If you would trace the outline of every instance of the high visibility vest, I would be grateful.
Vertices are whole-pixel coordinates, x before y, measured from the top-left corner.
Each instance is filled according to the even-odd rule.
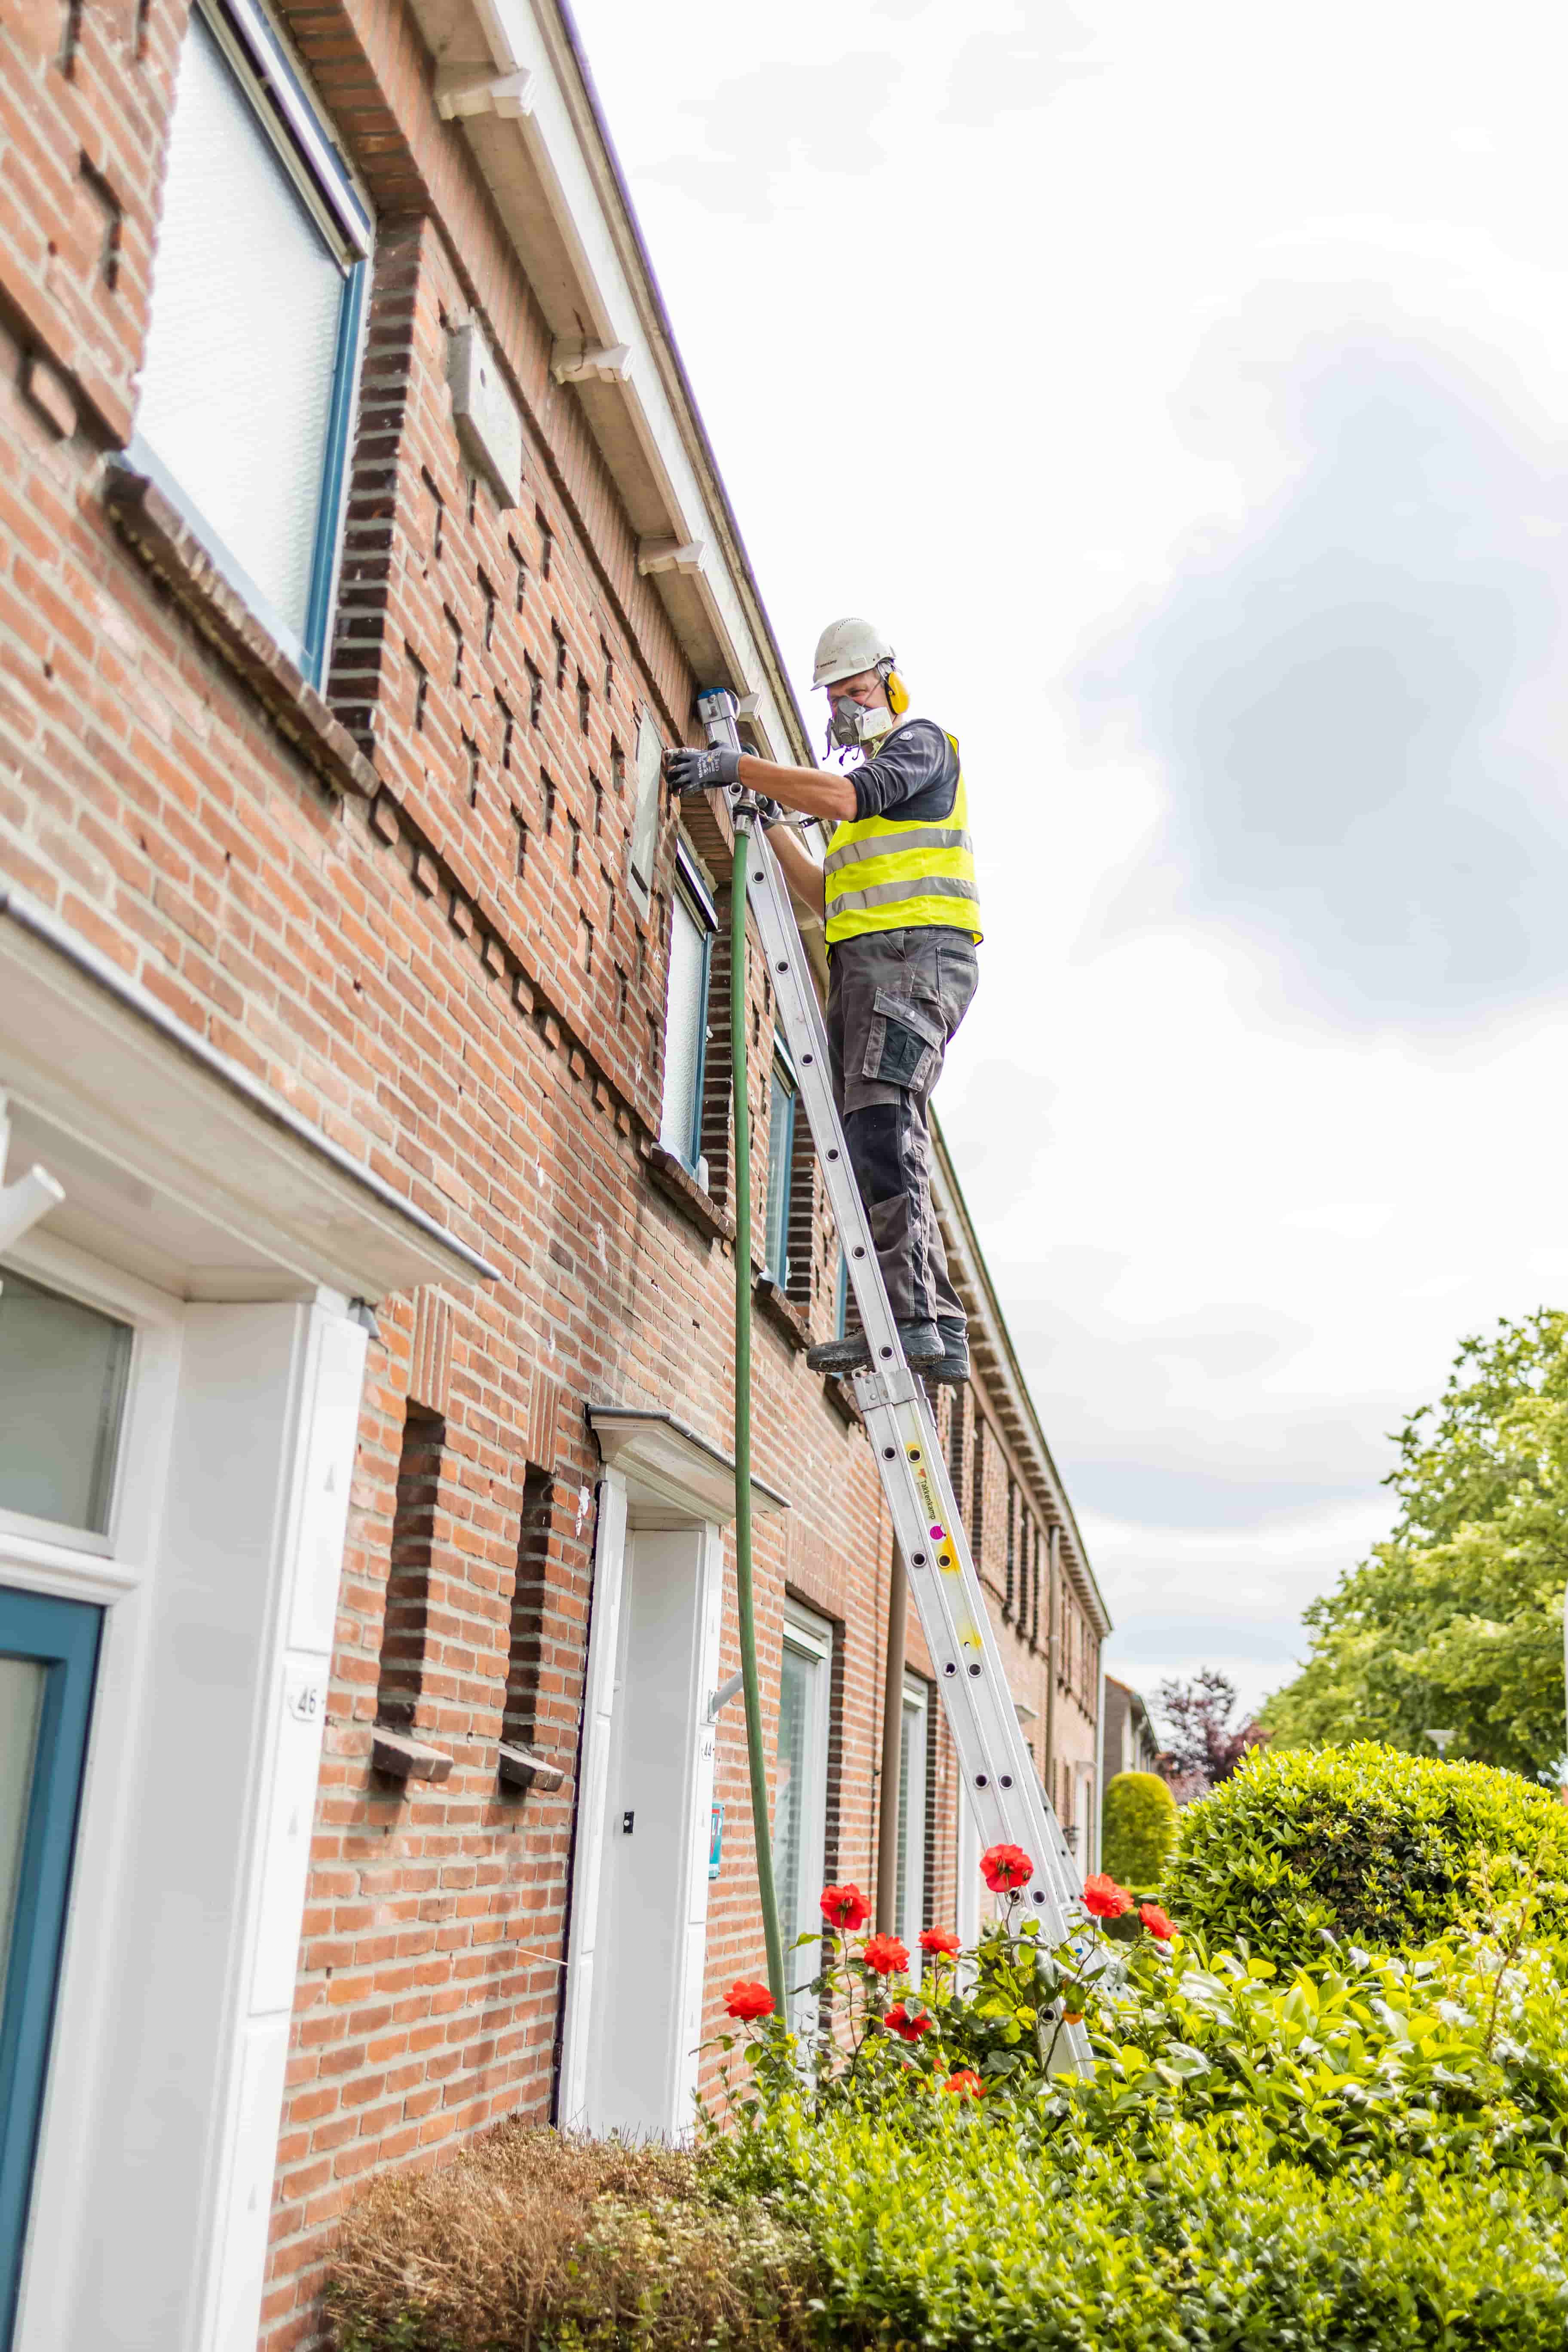
[[[968,819],[966,789],[961,767],[953,804],[947,821],[938,824],[879,814],[837,825],[825,860],[826,935],[829,946],[867,932],[912,927],[945,927],[963,931],[978,943],[982,936],[979,900]],[[957,755],[957,739],[948,736]]]

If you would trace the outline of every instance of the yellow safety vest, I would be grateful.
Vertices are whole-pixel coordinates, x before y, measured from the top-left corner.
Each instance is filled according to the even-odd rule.
[[[879,814],[836,826],[825,862],[826,935],[829,945],[868,932],[911,927],[945,927],[962,930],[979,942],[983,933],[962,765],[952,808],[947,820],[940,824]],[[956,755],[959,743],[949,734]]]

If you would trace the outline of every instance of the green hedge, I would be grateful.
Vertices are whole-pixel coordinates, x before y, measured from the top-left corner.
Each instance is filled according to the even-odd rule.
[[[822,2347],[956,2352],[1562,2352],[1568,2340],[1564,2171],[1568,2171],[1568,1946],[1519,1943],[1524,1901],[1503,1908],[1500,1935],[1453,1940],[1426,1954],[1279,1972],[1268,1960],[1140,1945],[1098,2017],[1094,2084],[1023,2101],[998,2085],[973,2106],[926,2089],[811,2112],[804,2087],[760,2105],[754,2122],[694,2155],[504,2127],[441,2171],[379,2178],[352,2209],[336,2248],[329,2301],[341,2352],[805,2352]]]
[[[1568,1928],[1568,1811],[1557,1796],[1511,1773],[1468,1762],[1447,1763],[1364,1743],[1341,1748],[1255,1752],[1235,1775],[1182,1813],[1176,1851],[1163,1880],[1163,1898],[1180,1927],[1226,1947],[1243,1940],[1250,1950],[1285,1961],[1321,1954],[1325,1932],[1373,1949],[1427,1944],[1485,1907],[1476,1880],[1489,1861],[1538,1869],[1543,1881],[1542,1925]]]
[[[1178,1820],[1174,1801],[1165,1781],[1158,1774],[1128,1770],[1113,1776],[1106,1790],[1102,1813],[1102,1868],[1129,1888],[1152,1888],[1158,1885],[1177,1836]]]
[[[948,2106],[916,2135],[841,2111],[814,2126],[782,2118],[779,2207],[808,2231],[826,2273],[823,2325],[827,2343],[919,2345],[930,2352],[1561,2352],[1568,2336],[1568,2279],[1562,2251],[1564,2190],[1551,2174],[1494,2187],[1485,2197],[1436,2166],[1416,2164],[1386,2178],[1320,2178],[1306,2168],[1273,2160],[1256,2122],[1163,2125],[1141,2142],[1076,2150],[1070,2166],[1039,2162],[1009,2130]]]
[[[429,2201],[428,2176],[398,2177],[401,2202],[373,2191],[379,2226],[350,2221],[331,2292],[341,2352],[806,2352],[806,2347],[920,2346],[926,2352],[1562,2352],[1568,2336],[1563,2184],[1545,2172],[1496,2181],[1484,2195],[1441,2167],[1418,2161],[1386,2176],[1328,2178],[1273,2157],[1258,2120],[1161,2123],[1133,2143],[1073,2147],[1070,2162],[1044,2160],[1005,2126],[947,2102],[906,2128],[842,2108],[816,2121],[776,2110],[765,2128],[772,2194],[732,2193],[689,2158],[679,2194],[645,2210],[613,2194],[574,2223],[571,2241],[531,2237],[537,2200],[511,2207],[483,2158],[467,2167],[464,2208]],[[586,2150],[556,2142],[545,2153],[580,2163]],[[627,2169],[635,2151],[591,2150]]]

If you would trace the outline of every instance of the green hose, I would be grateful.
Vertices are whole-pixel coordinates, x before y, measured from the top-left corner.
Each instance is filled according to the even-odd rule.
[[[731,890],[731,1013],[736,1200],[734,1352],[734,1412],[736,1585],[753,1831],[769,1985],[779,2018],[785,2015],[784,1965],[773,1868],[766,1761],[756,1648],[751,1509],[751,1145],[747,1081],[746,924],[749,830],[742,823],[735,830]]]

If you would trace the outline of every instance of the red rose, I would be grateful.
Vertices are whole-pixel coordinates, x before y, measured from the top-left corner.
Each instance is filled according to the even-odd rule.
[[[910,2011],[902,2000],[889,2007],[880,2022],[908,2042],[914,2042],[931,2027],[933,2021],[929,2013],[923,2011]]]
[[[985,2087],[979,2074],[970,2068],[961,2068],[947,2078],[942,2086],[946,2092],[963,2098],[980,2098],[985,2095]]]
[[[767,1986],[753,1980],[737,1980],[725,1997],[724,2007],[729,2017],[744,2021],[754,2021],[773,2014],[774,2010],[773,1997]]]
[[[1085,1907],[1096,1917],[1111,1918],[1120,1916],[1132,1907],[1132,1899],[1130,1894],[1105,1873],[1086,1878],[1083,1892]]]
[[[957,1956],[962,1948],[960,1939],[953,1932],[942,1928],[929,1927],[921,1932],[919,1938],[920,1948],[931,1956]]]
[[[907,1968],[909,1961],[908,1948],[899,1937],[879,1932],[867,1940],[862,1956],[865,1965],[879,1975],[886,1977]]]
[[[869,1916],[870,1906],[858,1886],[849,1884],[842,1886],[829,1885],[824,1889],[820,1906],[823,1916],[830,1925],[850,1932],[856,1932]]]
[[[1034,1864],[1020,1846],[1011,1843],[999,1843],[989,1847],[982,1856],[980,1865],[986,1885],[994,1893],[1009,1893],[1026,1885],[1034,1874]]]
[[[1146,1929],[1159,1940],[1168,1940],[1175,1933],[1173,1924],[1162,1907],[1152,1903],[1143,1903],[1139,1909],[1139,1916]]]

